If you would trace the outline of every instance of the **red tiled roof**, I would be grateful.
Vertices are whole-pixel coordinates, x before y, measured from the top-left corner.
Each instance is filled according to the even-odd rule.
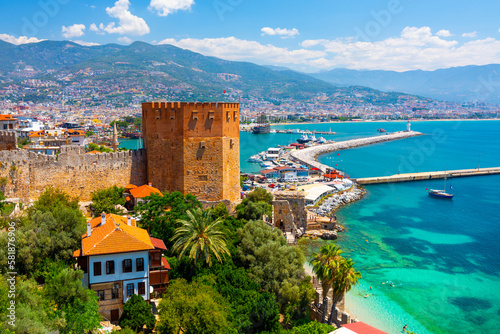
[[[131,226],[127,225],[127,217],[120,216],[112,214],[107,214],[105,225],[101,225],[101,217],[94,218],[90,221],[91,227],[91,236],[88,238],[86,234],[82,236],[82,256],[104,254],[130,252],[137,251],[155,249],[146,230],[136,227],[134,219]]]
[[[153,193],[158,194],[161,196],[163,196],[159,190],[158,189],[148,185],[144,185],[131,189],[130,190],[130,194],[135,198],[143,198],[149,196]]]
[[[155,248],[160,249],[167,250],[166,246],[165,245],[163,240],[157,238],[151,237],[150,238],[152,243]]]
[[[161,260],[162,260],[162,264],[165,268],[166,269],[170,270],[172,268],[169,265],[169,264],[166,258],[162,257]]]
[[[388,333],[373,327],[365,323],[361,322],[355,322],[355,323],[340,325],[358,334],[388,334]]]

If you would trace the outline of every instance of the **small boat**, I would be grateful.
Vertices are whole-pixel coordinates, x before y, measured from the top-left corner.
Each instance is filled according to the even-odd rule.
[[[308,136],[307,134],[303,134],[297,141],[298,143],[303,144],[310,142],[311,140]]]
[[[247,162],[252,163],[261,163],[262,161],[262,159],[258,156],[253,156],[249,158],[248,157]]]
[[[429,195],[434,197],[445,198],[450,198],[450,199],[454,197],[454,194],[451,194],[447,193],[443,190],[437,190],[431,189],[429,190],[428,191]]]
[[[445,189],[446,189],[446,181],[447,177],[446,170],[445,168],[444,183],[444,185],[443,190],[439,190],[431,189],[428,190],[428,194],[431,196],[441,198],[452,199],[454,196],[454,194],[447,193]],[[452,189],[451,185],[450,188],[451,189]]]
[[[317,140],[318,143],[322,144],[326,142],[326,139],[324,137],[320,136]]]
[[[385,133],[387,131],[385,130],[386,129],[380,128],[376,130],[381,133]]]

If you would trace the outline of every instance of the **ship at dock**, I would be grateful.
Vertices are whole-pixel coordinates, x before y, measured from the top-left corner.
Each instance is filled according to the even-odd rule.
[[[271,133],[271,127],[269,123],[268,124],[267,116],[264,114],[260,114],[257,120],[257,125],[253,127],[252,132],[254,134],[264,134]]]
[[[271,128],[270,124],[259,124],[261,125],[254,126],[252,130],[252,133],[255,134],[260,134],[271,133]]]

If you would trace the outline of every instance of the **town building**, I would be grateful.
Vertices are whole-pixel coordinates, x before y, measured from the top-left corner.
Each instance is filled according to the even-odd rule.
[[[17,123],[18,119],[9,114],[0,114],[0,130],[12,130],[17,129]]]
[[[260,174],[264,176],[268,179],[274,179],[286,182],[296,182],[300,180],[305,180],[309,177],[309,173],[308,169],[301,168],[290,166],[278,166],[280,167],[275,167],[271,169],[268,169],[260,171]]]
[[[141,295],[148,302],[151,298],[151,293],[160,294],[168,287],[168,272],[170,268],[166,259],[161,255],[166,248],[162,240],[150,237],[147,231],[136,226],[136,221],[129,216],[127,217],[103,213],[100,217],[94,218],[87,223],[87,233],[82,236],[82,248],[75,251],[73,255],[77,260],[77,266],[85,272],[82,281],[84,287],[94,290],[99,298],[99,313],[106,319],[112,322],[118,321],[123,310],[123,306],[133,294]]]
[[[160,196],[163,196],[159,189],[153,187],[151,183],[137,187],[133,185],[128,185],[126,188],[126,193],[130,194],[126,198],[127,202],[127,206],[131,208],[131,209],[136,206],[140,203],[144,201],[144,198],[149,196],[153,194],[156,194]]]

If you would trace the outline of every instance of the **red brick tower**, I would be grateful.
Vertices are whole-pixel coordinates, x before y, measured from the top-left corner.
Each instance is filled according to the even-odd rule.
[[[234,103],[149,102],[142,105],[143,128],[143,141],[147,154],[147,169],[148,181],[153,183],[155,187],[163,191],[179,191],[185,194],[191,193],[204,201],[214,201],[229,200],[234,203],[240,199],[239,126],[239,103]]]

